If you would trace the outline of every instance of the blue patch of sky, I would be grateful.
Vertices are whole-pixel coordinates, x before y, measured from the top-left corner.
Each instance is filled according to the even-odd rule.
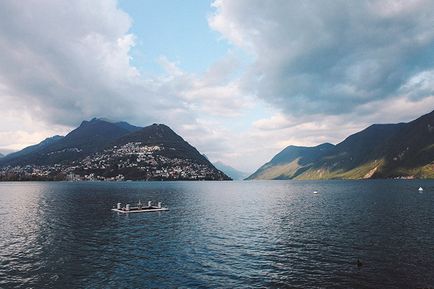
[[[183,70],[194,73],[199,73],[205,71],[214,62],[225,55],[230,49],[230,44],[208,26],[208,16],[214,12],[211,6],[212,1],[196,0],[153,0],[119,0],[119,7],[131,16],[133,23],[130,32],[137,37],[135,46],[130,53],[132,57],[131,64],[138,68],[141,72],[159,74],[164,72],[157,60],[163,55],[175,63]]]
[[[133,22],[130,32],[136,36],[136,46],[131,49],[130,54],[132,58],[131,63],[143,74],[164,74],[165,70],[159,63],[159,58],[163,56],[175,63],[184,71],[197,74],[205,72],[214,63],[230,53],[237,58],[239,67],[229,75],[230,80],[240,77],[248,64],[254,61],[254,57],[243,50],[232,45],[217,32],[211,29],[208,24],[208,17],[215,12],[211,0],[141,0],[119,0],[119,7],[129,15]],[[244,111],[235,123],[232,118],[220,118],[224,125],[234,130],[242,131],[248,129],[254,121],[263,118],[269,117],[269,113],[264,108],[261,102],[257,102],[251,107]]]

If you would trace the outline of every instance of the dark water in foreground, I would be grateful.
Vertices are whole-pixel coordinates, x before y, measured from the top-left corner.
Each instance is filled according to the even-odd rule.
[[[332,181],[312,182],[280,181],[246,182],[54,183],[0,183],[0,288],[153,288],[196,287],[343,288],[411,288],[434,287],[434,181],[383,181]],[[171,209],[167,212],[120,215],[109,210],[117,202],[135,202],[139,200],[160,200]],[[364,263],[360,269],[356,265],[357,257]],[[426,190],[420,195],[417,190],[420,185]]]

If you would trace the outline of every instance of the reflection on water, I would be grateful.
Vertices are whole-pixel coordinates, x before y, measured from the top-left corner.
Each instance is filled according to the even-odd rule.
[[[250,287],[333,288],[413,288],[434,286],[433,260],[434,230],[434,181],[395,181],[344,181],[302,182],[292,181],[236,182],[219,182],[47,183],[0,183],[0,287],[8,288],[21,287],[49,288],[84,287],[88,288],[151,287]],[[114,213],[109,209],[118,202],[132,202],[161,201],[171,209],[167,212],[135,214],[127,215]],[[359,269],[355,263],[359,257],[364,265]],[[416,192],[420,185],[425,188],[423,194]]]

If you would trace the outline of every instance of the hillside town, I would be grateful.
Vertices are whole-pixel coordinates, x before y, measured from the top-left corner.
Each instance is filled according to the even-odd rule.
[[[194,161],[193,160],[167,156],[167,152],[175,149],[156,145],[150,146],[144,145],[140,142],[133,142],[118,146],[114,146],[103,151],[89,155],[83,159],[74,161],[67,163],[61,163],[49,166],[37,165],[13,166],[8,166],[0,168],[0,180],[59,180],[80,181],[84,180],[93,181],[114,181],[137,180],[221,180],[225,179],[225,175],[208,164],[201,164]]]

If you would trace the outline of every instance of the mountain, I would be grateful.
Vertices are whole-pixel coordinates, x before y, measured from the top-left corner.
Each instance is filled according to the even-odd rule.
[[[269,162],[257,170],[249,179],[351,179],[374,178],[434,178],[434,111],[408,123],[388,124],[376,124],[348,137],[343,141],[335,146],[326,144],[311,148],[305,147],[287,147]],[[323,150],[319,150],[322,146]]]
[[[32,145],[23,149],[20,151],[9,154],[8,155],[4,157],[3,161],[14,159],[33,153],[37,152],[58,141],[62,139],[63,137],[64,136],[55,135],[55,136],[47,138],[41,142],[35,145]]]
[[[1,152],[0,154],[0,158],[3,158],[4,156]]]
[[[334,149],[334,145],[327,143],[325,143],[314,147],[290,146],[287,147],[275,156],[268,162],[262,166],[255,172],[247,178],[248,180],[257,179],[293,179],[300,175],[310,168],[313,164],[319,160],[325,155]]]
[[[29,147],[0,160],[0,180],[57,180],[70,179],[77,180],[81,179],[92,180],[189,180],[193,179],[204,180],[230,180],[225,174],[215,168],[205,157],[167,126],[162,124],[156,124],[142,128],[123,122],[113,122],[106,119],[96,118],[89,121],[83,121],[80,126],[69,133],[64,137],[57,136],[47,139],[36,145]]]
[[[167,126],[163,124],[153,124],[153,125],[145,127],[140,130],[124,136],[118,139],[114,144],[119,146],[129,143],[139,142],[143,145],[149,146],[162,145],[165,149],[160,152],[160,154],[170,158],[187,158],[201,164],[210,164],[209,160],[205,157]]]
[[[28,165],[32,164],[41,165],[51,165],[57,163],[66,163],[72,160],[79,159],[92,153],[102,149],[110,143],[122,136],[141,129],[124,122],[110,122],[103,119],[95,118],[90,121],[83,121],[80,126],[69,133],[65,137],[55,136],[47,139],[36,145],[28,147],[18,152],[9,155],[0,161],[0,165]]]
[[[112,147],[106,149],[103,154],[110,159],[116,161],[115,165],[108,161],[106,166],[106,172],[110,172],[111,176],[121,174],[125,176],[129,179],[141,179],[144,175],[146,179],[178,179],[187,180],[194,179],[217,180],[231,180],[228,176],[214,167],[203,155],[169,127],[163,124],[154,124],[121,137],[114,142]],[[132,163],[136,164],[134,168],[126,167],[122,164]],[[101,153],[96,157],[101,158]],[[132,160],[130,155],[134,155]],[[152,167],[155,169],[148,169]]]
[[[223,172],[227,175],[234,180],[241,180],[245,179],[248,175],[248,173],[243,172],[236,169],[219,161],[216,162],[212,164],[218,169]]]
[[[106,118],[95,118],[90,121],[91,122],[104,122],[113,124],[120,128],[124,129],[130,132],[138,131],[139,130],[143,128],[141,127],[135,126],[128,123],[129,122],[121,121],[117,122]]]

